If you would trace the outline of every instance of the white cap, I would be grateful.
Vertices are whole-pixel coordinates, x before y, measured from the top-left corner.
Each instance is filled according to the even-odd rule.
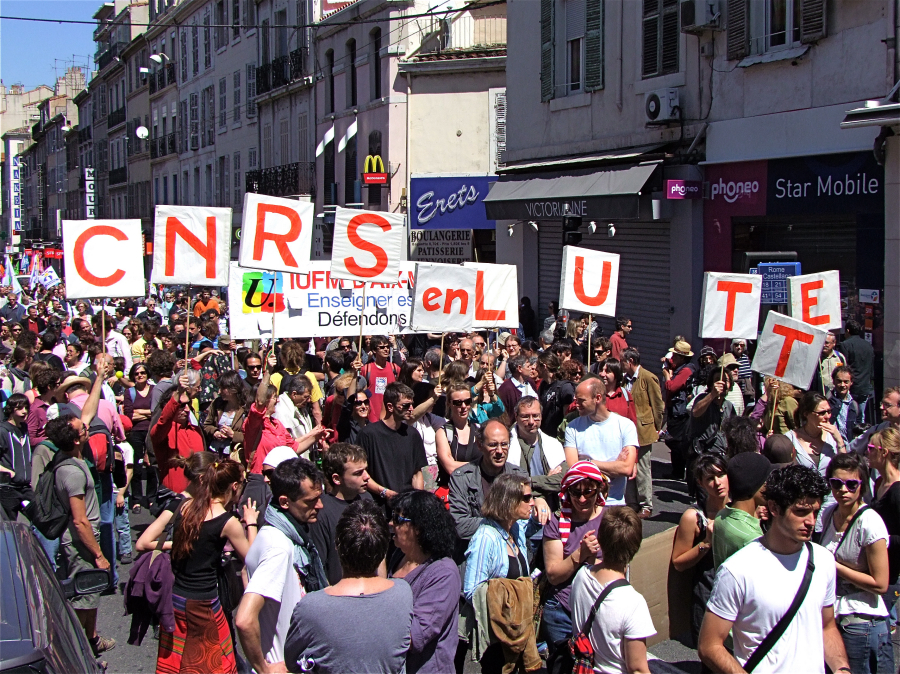
[[[275,468],[283,462],[292,459],[297,458],[297,453],[291,448],[287,446],[277,446],[270,450],[263,461],[263,467]]]

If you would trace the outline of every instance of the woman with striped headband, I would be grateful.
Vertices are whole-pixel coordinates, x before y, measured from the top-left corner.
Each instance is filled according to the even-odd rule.
[[[608,478],[591,461],[579,461],[570,468],[562,480],[560,493],[561,513],[559,519],[554,514],[544,527],[543,540],[543,549],[547,580],[550,585],[543,612],[542,622],[545,638],[552,654],[556,647],[566,647],[566,640],[571,636],[572,630],[571,612],[569,600],[571,585],[577,571],[582,565],[595,563],[599,548],[597,533],[608,491]]]

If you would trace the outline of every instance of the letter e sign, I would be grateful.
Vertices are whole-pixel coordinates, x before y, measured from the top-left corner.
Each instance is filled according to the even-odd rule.
[[[751,366],[753,370],[761,374],[774,377],[803,389],[807,389],[817,366],[826,335],[826,331],[770,310],[759,338],[756,352]]]
[[[232,208],[172,206],[157,206],[155,210],[154,257],[151,278],[153,283],[178,284],[189,284],[203,286],[227,286],[230,260]]]
[[[402,259],[407,241],[404,215],[400,214],[341,208],[336,209],[330,278],[352,279],[360,281],[397,283]]]
[[[701,307],[700,337],[707,339],[711,338],[756,339],[758,331],[758,321],[762,287],[762,277],[757,275],[706,272]]]
[[[572,246],[564,246],[560,293],[560,307],[596,315],[615,316],[620,258],[618,254],[610,253]]]
[[[67,298],[71,299],[100,297],[105,298],[141,297],[146,295],[143,267],[143,249],[140,219],[128,220],[106,220],[62,221],[64,260],[64,270]]]
[[[840,329],[842,327],[841,316],[840,289],[839,272],[835,270],[818,273],[796,276],[788,278],[791,316],[806,323],[824,330]]]
[[[262,195],[249,192],[245,194],[239,260],[241,266],[248,268],[307,274],[309,268],[314,212],[313,203]]]

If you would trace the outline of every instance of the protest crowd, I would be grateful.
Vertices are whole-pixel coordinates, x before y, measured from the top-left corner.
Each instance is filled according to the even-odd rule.
[[[848,321],[846,335],[829,332],[808,391],[751,370],[757,344],[738,338],[717,349],[676,338],[667,353],[639,353],[629,335],[643,327],[622,316],[609,336],[587,315],[555,308],[541,318],[524,297],[515,329],[405,334],[347,334],[243,340],[230,337],[228,297],[222,289],[155,285],[144,299],[67,300],[63,285],[1,291],[2,421],[0,425],[0,502],[5,519],[28,521],[59,579],[87,568],[108,569],[132,622],[129,645],[97,633],[98,594],[71,600],[96,658],[115,647],[157,649],[157,672],[461,672],[470,658],[485,672],[676,672],[647,654],[647,641],[656,634],[646,599],[629,582],[629,566],[641,546],[643,521],[654,516],[651,446],[663,441],[671,453],[671,480],[683,480],[693,501],[676,529],[670,563],[692,580],[691,633],[705,671],[896,673],[892,644],[900,586],[900,388],[874,392],[874,356],[858,325]],[[55,537],[35,509],[48,499],[61,505],[67,520]],[[128,517],[150,512],[153,522],[135,539]]]

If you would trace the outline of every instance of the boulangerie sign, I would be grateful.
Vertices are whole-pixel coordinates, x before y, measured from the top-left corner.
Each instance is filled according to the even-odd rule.
[[[809,325],[801,321],[770,310],[764,328],[759,337],[757,348],[751,367],[755,371],[761,374],[774,377],[803,389],[808,387],[819,362],[822,347],[825,341],[826,331]]]
[[[465,262],[462,266],[476,269],[475,304],[472,327],[477,329],[486,328],[508,327],[514,329],[518,327],[518,299],[517,266],[511,265]]]
[[[596,315],[615,316],[620,257],[616,254],[565,245],[563,255],[563,266],[560,291],[560,308],[580,311]]]
[[[242,267],[307,274],[310,258],[314,215],[314,207],[312,203],[257,194],[245,193],[239,259]]]
[[[155,228],[154,237],[152,282],[168,284],[187,284],[201,286],[227,286],[231,246],[231,228],[232,208],[172,206],[157,206],[155,212]]]
[[[792,317],[824,330],[840,329],[842,327],[839,272],[835,270],[818,273],[796,276],[788,278],[789,297]]]
[[[762,289],[762,277],[758,275],[706,272],[701,307],[701,317],[700,334],[701,338],[731,338],[756,339],[758,332],[758,320]]]
[[[418,332],[461,332],[470,330],[473,326],[475,312],[477,273],[476,268],[453,265],[422,263],[416,263],[415,292],[411,316],[412,330]]]
[[[146,295],[143,261],[141,220],[106,220],[62,221],[64,271],[67,299],[100,297],[105,298],[141,297]]]
[[[397,278],[406,245],[405,216],[400,214],[337,208],[336,212],[331,265],[331,277],[364,281],[392,282]]]

